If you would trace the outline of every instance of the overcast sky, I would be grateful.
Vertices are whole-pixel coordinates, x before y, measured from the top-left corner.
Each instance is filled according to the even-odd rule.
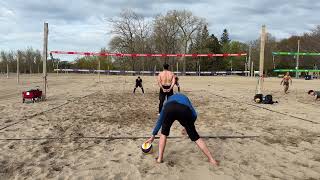
[[[0,0],[0,50],[9,50],[24,49],[28,47],[32,47],[38,49],[42,49],[43,27],[43,21],[49,22],[49,50],[82,51],[98,51],[102,47],[107,47],[110,37],[110,26],[107,22],[106,19],[118,16],[122,9],[130,8],[148,18],[152,18],[155,14],[165,13],[169,10],[178,9],[184,9],[192,11],[194,15],[205,18],[209,24],[209,31],[220,37],[223,29],[227,28],[233,40],[247,41],[255,39],[259,36],[259,32],[262,24],[266,24],[268,31],[278,39],[284,38],[294,35],[298,35],[308,31],[318,25],[320,25],[320,0],[175,0],[130,0],[126,1],[122,0]]]

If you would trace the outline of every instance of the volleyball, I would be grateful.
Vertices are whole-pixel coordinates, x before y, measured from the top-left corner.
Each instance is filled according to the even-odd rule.
[[[142,151],[145,153],[149,153],[152,149],[152,144],[150,143],[143,143],[141,146]]]

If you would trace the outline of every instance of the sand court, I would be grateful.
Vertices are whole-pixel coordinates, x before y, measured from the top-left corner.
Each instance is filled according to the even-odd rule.
[[[308,81],[294,80],[294,86],[289,89],[289,94],[283,95],[279,78],[265,78],[264,91],[273,95],[278,104],[253,106],[252,98],[255,93],[256,79],[241,77],[180,77],[181,91],[189,96],[198,113],[196,125],[200,135],[259,136],[251,138],[205,139],[209,147],[217,159],[221,161],[221,167],[211,167],[204,156],[188,138],[169,138],[163,164],[155,164],[154,158],[157,154],[157,139],[154,145],[153,154],[145,154],[141,153],[140,146],[145,139],[104,139],[100,137],[128,137],[149,136],[157,119],[158,97],[158,90],[154,76],[142,76],[145,96],[138,90],[134,96],[132,92],[135,82],[135,77],[123,76],[101,76],[101,82],[97,82],[97,75],[63,74],[50,74],[48,81],[48,100],[44,102],[22,104],[20,92],[28,87],[41,84],[41,77],[35,75],[31,78],[22,76],[22,85],[17,86],[14,79],[1,79],[0,129],[0,177],[7,179],[21,178],[32,179],[42,178],[97,179],[192,179],[196,178],[209,179],[318,179],[320,175],[320,118],[319,103],[308,99],[306,90],[319,88],[319,80]],[[171,130],[170,136],[180,136],[181,126],[176,121]]]

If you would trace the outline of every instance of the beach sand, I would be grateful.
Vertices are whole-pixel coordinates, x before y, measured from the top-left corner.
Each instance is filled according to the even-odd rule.
[[[49,74],[48,80],[47,101],[34,103],[22,103],[21,91],[42,85],[41,75],[22,75],[18,86],[12,73],[10,79],[0,76],[0,179],[165,179],[215,179],[247,179],[320,179],[320,101],[316,102],[306,94],[307,90],[312,89],[320,90],[320,80],[293,80],[293,85],[289,90],[289,94],[284,95],[278,78],[266,78],[263,89],[263,94],[272,94],[278,104],[270,105],[255,104],[252,100],[256,90],[257,79],[237,76],[218,77],[180,77],[181,92],[189,96],[198,114],[196,128],[201,136],[259,136],[248,138],[205,139],[215,158],[221,162],[219,167],[212,167],[194,143],[186,137],[172,139],[168,139],[163,164],[154,163],[158,150],[157,139],[153,144],[153,153],[144,155],[139,147],[147,139],[135,139],[134,137],[144,136],[149,137],[157,119],[158,101],[158,89],[155,76],[142,76],[146,94],[142,95],[139,88],[134,96],[132,92],[136,78],[132,76],[113,76],[101,75],[101,82],[98,82],[98,75],[72,74]],[[171,129],[170,136],[181,136],[181,125],[176,121]],[[131,137],[128,139],[108,139],[108,137]]]

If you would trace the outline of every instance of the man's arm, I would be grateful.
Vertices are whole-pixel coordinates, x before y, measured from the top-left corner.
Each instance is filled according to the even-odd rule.
[[[162,125],[164,119],[163,117],[163,113],[161,112],[159,117],[154,128],[153,133],[152,131],[152,136],[146,141],[144,142],[147,143],[152,143],[154,141],[155,137],[158,133],[158,132],[160,129]]]
[[[191,109],[193,116],[194,119],[198,118],[197,117],[197,113],[194,108],[189,98],[187,98],[189,105],[189,106]]]
[[[162,125],[164,118],[163,111],[161,111],[160,115],[153,130],[152,135],[154,136],[158,134],[158,132],[160,129]]]
[[[158,83],[159,87],[163,90],[163,88],[161,82],[161,74],[160,72],[157,78]]]
[[[173,87],[174,87],[175,83],[175,76],[172,72],[172,82],[170,88],[170,92]]]
[[[284,80],[283,78],[280,84],[281,86]]]

